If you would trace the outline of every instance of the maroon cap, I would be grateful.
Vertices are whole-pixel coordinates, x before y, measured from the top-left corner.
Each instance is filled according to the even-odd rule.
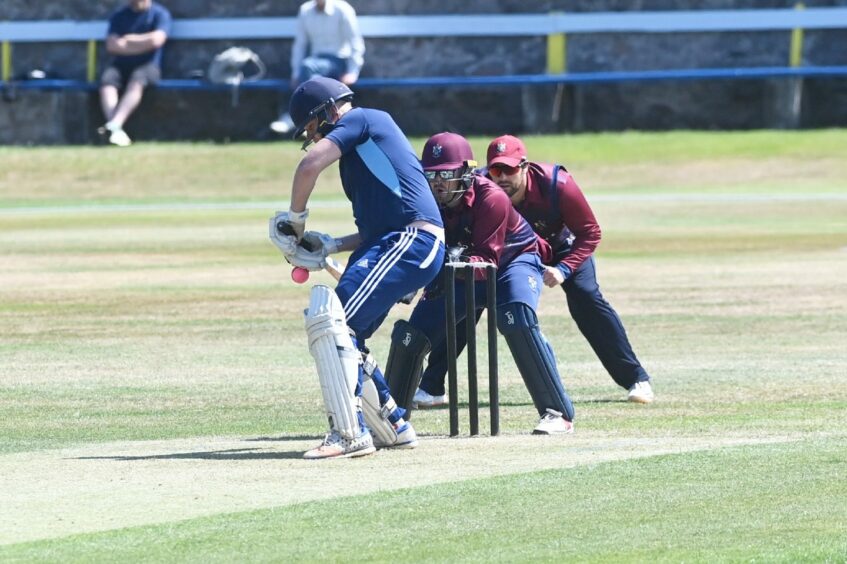
[[[487,166],[490,167],[496,164],[502,164],[507,166],[514,167],[527,160],[527,151],[522,141],[516,137],[509,135],[505,135],[496,138],[489,144],[487,152]]]
[[[466,161],[474,161],[473,153],[469,142],[462,136],[454,133],[442,132],[431,137],[427,140],[422,153],[421,163],[425,170],[451,170],[463,167]]]

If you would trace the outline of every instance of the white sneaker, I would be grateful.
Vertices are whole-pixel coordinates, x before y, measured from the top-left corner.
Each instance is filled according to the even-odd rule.
[[[649,380],[638,382],[629,388],[627,399],[630,402],[645,404],[653,402],[654,398],[654,394]]]
[[[548,408],[541,418],[538,424],[531,434],[540,435],[567,434],[572,433],[574,429],[573,423],[564,419],[562,413]]]
[[[132,142],[130,138],[122,128],[111,124],[107,124],[103,127],[108,135],[108,142],[113,145],[121,147],[131,146]]]
[[[333,430],[325,438],[321,445],[304,453],[304,459],[308,459],[315,460],[320,459],[357,457],[367,455],[375,452],[376,448],[374,447],[372,437],[369,431],[364,432],[358,437],[354,439],[346,439],[340,435],[337,431]]]
[[[281,135],[285,135],[291,133],[294,129],[294,124],[292,119],[288,113],[284,113],[275,121],[270,124],[270,129],[276,133]]]
[[[413,408],[422,409],[438,407],[448,405],[447,394],[443,395],[434,396],[422,389],[418,388],[413,398],[412,405],[413,403]]]

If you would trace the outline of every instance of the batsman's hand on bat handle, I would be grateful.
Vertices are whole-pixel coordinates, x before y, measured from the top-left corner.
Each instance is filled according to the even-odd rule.
[[[280,221],[280,223],[285,223],[289,225],[292,232],[284,234],[295,236],[299,242],[302,238],[305,231],[305,223],[309,213],[308,209],[305,209],[301,212],[297,212],[290,209],[289,210],[286,218]]]
[[[294,237],[298,239],[298,244],[305,249],[310,252],[314,251],[314,246],[309,241],[302,239],[303,231],[298,235],[293,223],[291,221],[279,220],[276,225],[278,232],[284,235]]]

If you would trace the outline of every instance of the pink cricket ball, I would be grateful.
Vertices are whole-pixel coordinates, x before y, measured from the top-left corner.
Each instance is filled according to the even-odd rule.
[[[291,277],[294,282],[298,284],[303,284],[309,279],[310,273],[308,270],[302,267],[294,267],[291,272]]]

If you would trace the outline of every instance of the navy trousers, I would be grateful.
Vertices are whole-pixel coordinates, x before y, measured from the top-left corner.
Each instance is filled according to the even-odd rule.
[[[619,386],[628,389],[637,382],[649,380],[649,376],[640,363],[633,350],[623,325],[617,313],[602,295],[597,281],[594,257],[590,256],[561,286],[565,293],[570,314],[580,330],[609,374]]]
[[[570,314],[606,370],[617,384],[623,388],[628,389],[637,382],[649,380],[649,375],[641,365],[633,350],[623,325],[617,313],[602,295],[597,280],[593,255],[581,265],[561,286],[565,294]],[[440,343],[432,349],[420,385],[421,389],[432,395],[444,395],[447,368],[445,344]],[[465,320],[457,325],[458,351],[463,350],[465,343]]]

